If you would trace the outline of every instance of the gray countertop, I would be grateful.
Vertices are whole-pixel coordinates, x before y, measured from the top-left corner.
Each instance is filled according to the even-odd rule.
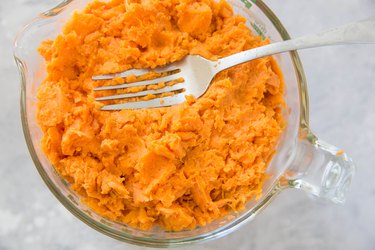
[[[327,141],[342,148],[354,159],[358,168],[345,207],[328,204],[312,199],[302,191],[290,190],[284,192],[263,212],[253,221],[226,237],[207,243],[179,249],[333,249],[375,249],[375,159],[375,46],[363,45],[359,46],[344,46],[315,49],[300,52],[309,85],[311,126],[317,135]],[[62,206],[47,188],[38,174],[32,162],[23,138],[19,112],[19,78],[12,56],[12,42],[18,29],[38,13],[55,5],[58,0],[16,0],[10,1],[0,0],[0,98],[1,102],[0,123],[0,250],[41,249],[81,250],[104,249],[118,250],[133,249],[142,249],[112,239],[100,234],[79,221]],[[315,31],[371,16],[375,16],[375,0],[344,1],[340,0],[297,0],[265,0],[278,16],[293,37]]]

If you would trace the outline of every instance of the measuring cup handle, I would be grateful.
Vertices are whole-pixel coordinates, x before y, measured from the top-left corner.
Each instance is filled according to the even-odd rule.
[[[298,139],[297,148],[293,162],[284,175],[288,187],[300,189],[304,190],[314,195],[338,204],[343,204],[351,182],[355,169],[355,167],[352,161],[344,152],[333,146],[319,139],[309,131],[308,131]]]

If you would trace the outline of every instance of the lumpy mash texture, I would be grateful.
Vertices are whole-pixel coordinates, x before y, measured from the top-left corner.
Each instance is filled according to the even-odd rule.
[[[39,49],[46,61],[47,75],[38,92],[38,121],[43,131],[42,147],[51,162],[61,175],[71,183],[71,188],[80,194],[84,203],[100,214],[110,219],[123,222],[131,226],[146,229],[158,225],[167,230],[176,230],[192,229],[199,225],[204,225],[233,211],[243,208],[246,202],[260,196],[262,184],[267,177],[266,172],[267,165],[275,151],[275,145],[284,126],[281,111],[284,105],[281,75],[275,62],[271,57],[259,59],[222,72],[216,76],[207,92],[200,98],[187,97],[186,103],[167,108],[112,111],[99,111],[100,103],[95,101],[93,88],[112,83],[108,81],[91,81],[93,75],[117,72],[132,68],[150,68],[180,60],[188,54],[197,54],[212,60],[269,43],[254,35],[247,28],[243,17],[234,15],[229,5],[225,1],[216,2],[212,0],[150,0],[135,1],[114,0],[105,2],[93,1],[83,11],[74,13],[62,32],[55,40],[45,41]]]

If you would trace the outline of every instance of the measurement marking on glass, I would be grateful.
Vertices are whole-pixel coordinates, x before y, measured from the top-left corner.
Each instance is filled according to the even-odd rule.
[[[256,0],[241,0],[249,10],[251,8],[253,3],[256,3]]]

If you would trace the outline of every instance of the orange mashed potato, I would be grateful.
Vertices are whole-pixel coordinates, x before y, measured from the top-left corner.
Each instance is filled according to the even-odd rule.
[[[243,64],[220,73],[215,77],[206,93],[198,99],[187,96],[185,103],[171,107],[151,109],[112,111],[99,111],[101,103],[96,101],[93,88],[112,83],[108,81],[92,81],[91,76],[106,73],[113,73],[132,68],[151,68],[180,60],[188,54],[197,54],[213,60],[269,43],[254,35],[245,24],[245,18],[234,15],[230,6],[224,1],[216,2],[212,0],[112,0],[108,1],[93,1],[83,11],[74,13],[62,32],[56,39],[43,42],[39,50],[46,62],[47,75],[38,92],[38,109],[37,118],[44,134],[42,141],[43,150],[62,177],[71,183],[71,188],[82,196],[82,201],[102,216],[137,228],[146,229],[157,226],[174,231],[190,229],[204,225],[224,216],[230,212],[242,209],[247,201],[258,198],[262,192],[262,185],[267,177],[266,170],[284,125],[281,113],[284,106],[283,85],[279,68],[271,56]]]

